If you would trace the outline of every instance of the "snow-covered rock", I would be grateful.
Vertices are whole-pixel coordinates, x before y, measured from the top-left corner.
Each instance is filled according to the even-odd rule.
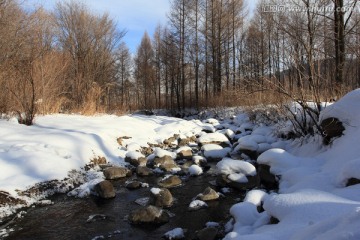
[[[189,205],[189,209],[192,210],[199,210],[199,209],[208,207],[207,203],[203,202],[205,201],[197,200],[193,200]]]
[[[223,134],[218,132],[213,132],[215,133],[210,133],[203,135],[202,136],[198,138],[198,142],[200,145],[211,144],[217,144],[227,146],[231,146],[231,144],[228,138]]]
[[[203,172],[202,168],[200,166],[196,165],[191,165],[188,170],[190,175],[193,176],[197,176],[202,174]]]
[[[227,156],[228,154],[231,150],[231,148],[224,148],[219,145],[215,144],[205,144],[207,145],[203,145],[201,149],[202,150],[205,157],[206,158],[210,160],[219,160]]]

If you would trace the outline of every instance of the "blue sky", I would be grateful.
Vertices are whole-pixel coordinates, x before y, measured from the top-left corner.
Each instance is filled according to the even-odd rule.
[[[170,6],[169,0],[82,0],[88,6],[90,10],[96,13],[101,13],[108,12],[112,18],[116,21],[120,29],[126,29],[127,33],[123,40],[126,42],[132,53],[135,53],[138,46],[145,31],[152,35],[157,25],[160,24],[165,25],[167,22],[167,13],[169,12]],[[25,6],[30,8],[31,6],[38,5],[43,5],[47,10],[52,10],[58,0],[25,0]],[[255,4],[257,0],[246,0],[251,9]]]

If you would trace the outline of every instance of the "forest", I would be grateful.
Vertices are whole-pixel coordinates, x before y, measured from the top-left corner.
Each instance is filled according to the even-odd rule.
[[[308,102],[314,102],[316,107],[309,110],[319,115],[321,102],[336,100],[350,90],[360,86],[360,10],[356,0],[293,0],[289,1],[259,0],[254,13],[249,13],[244,0],[172,0],[167,24],[158,26],[152,36],[145,32],[135,54],[131,52],[123,39],[127,29],[121,30],[109,14],[96,15],[83,3],[76,1],[59,1],[54,10],[50,12],[42,8],[29,11],[24,8],[21,2],[10,0],[0,0],[0,113],[16,115],[21,123],[31,125],[36,114],[63,113],[122,113],[138,110],[167,109],[174,112],[188,108],[200,109],[206,107],[242,106],[265,104],[276,104],[291,100],[308,109]]]

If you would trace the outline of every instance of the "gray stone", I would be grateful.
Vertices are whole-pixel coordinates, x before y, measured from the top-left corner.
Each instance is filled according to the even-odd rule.
[[[159,186],[165,188],[171,188],[179,186],[182,184],[182,180],[177,176],[176,175],[172,175],[162,180],[158,183]]]
[[[138,166],[136,169],[136,174],[139,176],[148,176],[153,174],[153,172],[150,168],[143,166]]]
[[[157,225],[167,223],[169,220],[169,214],[165,211],[160,208],[159,208],[155,206],[151,205],[149,206],[144,208],[138,209],[130,213],[128,220],[129,220],[131,224],[137,224],[135,225],[142,224],[152,224]]]
[[[177,158],[180,159],[184,159],[191,160],[193,155],[191,150],[190,149],[188,150],[183,150],[178,153]]]
[[[197,198],[198,198],[203,201],[208,201],[215,200],[219,198],[219,194],[216,191],[209,187],[207,187],[204,191],[204,192],[198,195]]]
[[[218,229],[214,227],[207,227],[209,228],[205,228],[197,232],[196,235],[197,239],[202,240],[215,240],[217,236],[218,232]]]
[[[152,193],[151,201],[155,206],[160,207],[168,207],[172,206],[173,202],[173,197],[170,191],[169,190],[165,188],[161,188],[161,192],[160,190],[159,194],[154,194]]]
[[[160,169],[167,172],[172,172],[173,169],[179,168],[179,166],[177,164],[173,163],[168,163],[170,164],[163,164],[159,166]]]
[[[324,138],[324,142],[325,144],[329,144],[333,138],[339,137],[343,135],[343,132],[345,129],[342,123],[339,119],[335,118],[326,118],[328,119],[324,119],[321,123],[320,126],[323,132]]]
[[[147,159],[145,157],[141,157],[137,159],[134,159],[127,157],[125,158],[125,162],[127,162],[136,167],[139,166],[146,166],[147,162]]]
[[[158,167],[162,165],[169,164],[175,164],[175,162],[173,158],[169,156],[166,155],[166,156],[160,158],[158,157],[155,158],[153,162],[154,166],[157,166]]]
[[[126,183],[126,188],[131,189],[129,190],[137,189],[141,188],[142,184],[141,182],[134,180],[136,181],[131,181]]]
[[[114,198],[116,194],[113,186],[110,181],[105,180],[95,185],[94,190],[98,196],[105,199]]]
[[[103,171],[104,175],[107,180],[112,180],[122,178],[129,176],[131,176],[131,171],[129,169],[122,167],[111,167],[107,168]]]

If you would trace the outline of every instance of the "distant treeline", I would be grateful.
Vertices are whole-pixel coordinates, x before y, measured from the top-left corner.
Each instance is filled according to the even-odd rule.
[[[126,31],[120,30],[108,14],[95,15],[82,3],[75,1],[60,1],[51,13],[41,8],[31,11],[26,10],[19,2],[11,0],[0,0],[0,112],[17,114],[22,123],[31,124],[36,113],[73,112],[91,114],[98,112],[120,112],[132,110],[161,108],[180,110],[189,107],[226,106],[254,104],[274,102],[285,97],[298,101],[312,100],[316,102],[338,97],[347,91],[360,85],[360,13],[356,11],[357,1],[327,0],[259,1],[254,13],[248,14],[243,0],[172,0],[167,25],[157,27],[152,38],[146,32],[134,56],[122,39]]]

